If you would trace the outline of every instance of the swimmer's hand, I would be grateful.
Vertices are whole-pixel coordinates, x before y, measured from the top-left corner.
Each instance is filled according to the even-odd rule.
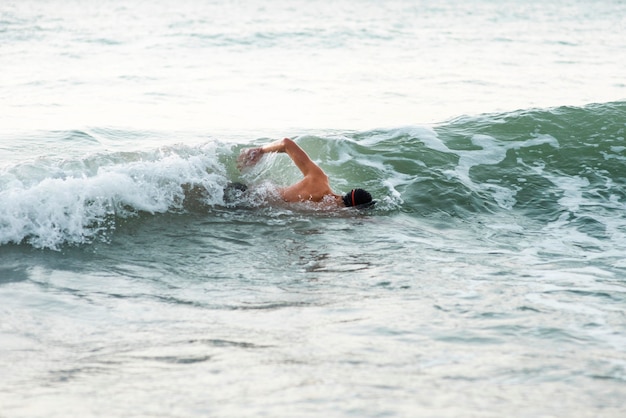
[[[258,163],[263,155],[263,150],[260,146],[259,148],[251,148],[242,150],[237,160],[237,166],[239,170],[242,170],[243,168],[250,167]]]

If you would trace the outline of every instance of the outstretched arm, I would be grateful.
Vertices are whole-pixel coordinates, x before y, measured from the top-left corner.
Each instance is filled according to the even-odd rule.
[[[304,150],[297,145],[294,141],[288,138],[276,141],[258,148],[247,149],[242,151],[238,159],[238,165],[240,169],[247,166],[255,165],[261,158],[263,154],[271,152],[287,153],[305,177],[314,172],[321,170],[309,157]]]

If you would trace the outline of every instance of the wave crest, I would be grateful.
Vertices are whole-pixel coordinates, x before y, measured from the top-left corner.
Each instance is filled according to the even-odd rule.
[[[115,228],[115,219],[135,216],[139,213],[164,213],[170,211],[182,211],[186,196],[186,185],[201,185],[206,191],[202,198],[206,205],[222,203],[223,189],[227,182],[224,168],[213,149],[180,147],[160,150],[150,153],[127,153],[103,154],[73,161],[51,161],[41,160],[8,168],[2,175],[3,188],[0,192],[0,244],[27,242],[37,248],[57,248],[62,244],[80,244],[90,242],[97,238],[106,239],[106,234]]]

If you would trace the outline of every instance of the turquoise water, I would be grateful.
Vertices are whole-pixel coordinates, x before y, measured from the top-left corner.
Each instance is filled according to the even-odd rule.
[[[624,61],[623,2],[422,2],[418,1],[252,2],[43,2],[6,2],[0,8],[0,32],[3,79],[0,96],[0,416],[358,416],[527,416],[616,417],[624,415],[626,324],[626,210],[626,95],[620,67]],[[284,136],[293,137],[330,176],[333,189],[344,192],[357,185],[370,190],[378,202],[372,211],[321,211],[308,206],[269,204],[274,187],[298,181],[299,173],[285,155],[270,155],[251,171],[239,173],[234,162],[240,150]],[[226,201],[222,189],[231,182],[248,183],[251,193]]]

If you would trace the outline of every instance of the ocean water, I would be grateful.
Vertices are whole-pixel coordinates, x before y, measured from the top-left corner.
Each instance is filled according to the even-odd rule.
[[[67,1],[7,0],[0,3],[0,417],[320,417],[622,417],[626,412],[626,137],[626,4],[622,1],[338,1]],[[327,173],[336,192],[364,186],[379,201],[371,211],[322,211],[310,206],[270,204],[274,188],[297,181],[300,174],[285,155],[267,155],[255,169],[240,173],[235,162],[240,150],[286,136],[294,138]],[[250,185],[250,193],[224,196],[224,188],[233,181]]]

